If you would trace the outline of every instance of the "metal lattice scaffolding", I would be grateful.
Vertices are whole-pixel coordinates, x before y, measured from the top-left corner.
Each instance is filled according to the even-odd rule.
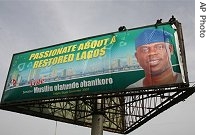
[[[104,117],[103,129],[107,131],[119,133],[123,134],[127,134],[145,123],[167,109],[185,99],[194,93],[196,87],[192,86],[190,87],[173,87],[161,88],[133,90],[129,92],[123,92],[107,94],[103,94],[99,96],[96,95],[86,96],[70,97],[66,98],[42,100],[38,101],[24,102],[17,103],[6,105],[8,104],[1,104],[1,109],[17,112],[30,115],[53,120],[74,124],[87,127],[92,127],[92,115],[98,113],[103,115]],[[96,102],[97,99],[102,99],[100,104]],[[94,106],[100,106],[100,109],[98,109]]]

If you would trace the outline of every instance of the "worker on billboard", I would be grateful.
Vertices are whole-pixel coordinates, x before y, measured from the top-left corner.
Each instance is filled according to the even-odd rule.
[[[141,32],[137,37],[135,41],[135,48],[136,50],[135,55],[136,59],[140,66],[144,69],[145,75],[145,77],[130,85],[126,88],[144,87],[151,86],[163,85],[168,84],[181,83],[182,79],[181,74],[173,71],[171,60],[171,55],[173,54],[174,48],[172,44],[171,39],[173,36],[172,34],[162,29],[152,28],[148,28]]]

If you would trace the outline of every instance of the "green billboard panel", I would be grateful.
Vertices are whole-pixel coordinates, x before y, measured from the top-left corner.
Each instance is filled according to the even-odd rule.
[[[180,55],[180,51],[178,35],[175,26],[167,23],[156,27],[152,25],[119,32],[115,32],[60,44],[38,49],[16,54],[14,54],[11,63],[2,98],[2,103],[13,102],[17,102],[34,100],[64,97],[75,95],[79,95],[98,94],[119,91],[134,88],[157,86],[186,83],[183,66],[182,55]]]

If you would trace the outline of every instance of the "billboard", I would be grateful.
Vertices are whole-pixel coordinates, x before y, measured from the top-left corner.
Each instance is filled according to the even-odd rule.
[[[13,56],[8,74],[2,98],[2,103],[27,101],[54,98],[65,97],[75,95],[80,95],[97,94],[122,91],[128,89],[150,87],[166,85],[178,85],[186,82],[183,65],[183,56],[180,52],[180,44],[176,26],[173,24],[166,23],[156,27],[153,25],[117,32],[96,36],[60,44],[37,49],[15,54]]]

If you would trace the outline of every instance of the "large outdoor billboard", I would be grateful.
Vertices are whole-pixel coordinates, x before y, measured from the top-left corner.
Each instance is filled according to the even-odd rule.
[[[180,51],[180,44],[176,26],[166,23],[159,26],[152,25],[128,30],[106,34],[69,42],[29,51],[15,54],[13,56],[8,74],[2,98],[2,103],[28,101],[33,100],[54,98],[65,97],[75,95],[102,94],[101,93],[115,92],[133,88],[138,88],[168,85],[173,85],[187,83],[185,77],[183,63],[183,56]]]

